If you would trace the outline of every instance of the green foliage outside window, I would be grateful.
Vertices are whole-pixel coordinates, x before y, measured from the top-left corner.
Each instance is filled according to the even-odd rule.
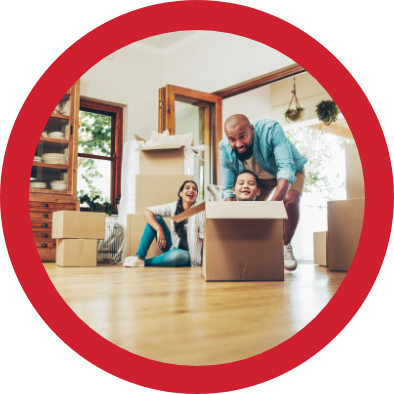
[[[323,175],[322,171],[324,164],[330,163],[336,158],[332,152],[332,144],[327,137],[327,133],[320,130],[305,127],[303,128],[296,128],[286,131],[286,135],[299,151],[301,155],[305,156],[309,159],[306,165],[306,175],[304,189],[304,193],[319,193],[324,199],[331,200],[330,196],[335,188],[345,188],[345,182],[340,180],[339,174],[329,178],[327,175]],[[350,141],[341,137],[337,137],[336,145],[343,149]]]
[[[79,111],[79,127],[78,142],[79,152],[89,154],[107,156],[108,158],[111,154],[111,122],[112,120],[110,116],[92,113],[84,111]],[[99,172],[96,164],[94,160],[90,158],[84,158],[80,157],[78,160],[78,169],[83,179],[86,183],[88,188],[87,190],[78,190],[78,196],[80,197],[86,194],[91,198],[103,192],[94,186],[94,181],[103,177],[103,175]],[[102,196],[103,201],[110,203],[110,196]]]

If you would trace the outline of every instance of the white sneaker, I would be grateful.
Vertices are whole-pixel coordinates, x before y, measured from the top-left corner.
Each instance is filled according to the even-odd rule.
[[[137,256],[126,257],[124,264],[123,262],[123,266],[128,267],[143,267],[144,265],[144,260],[141,259]]]
[[[297,267],[297,261],[294,256],[293,253],[292,247],[289,243],[288,245],[284,245],[284,265],[285,269],[291,271],[296,269]]]

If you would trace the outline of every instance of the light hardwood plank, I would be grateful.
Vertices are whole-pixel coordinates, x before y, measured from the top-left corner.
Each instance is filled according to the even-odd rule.
[[[87,268],[68,268],[58,267],[54,264],[45,264],[46,271],[60,294],[75,313],[94,330],[113,343],[131,352],[151,359],[168,363],[188,365],[206,365],[226,363],[250,357],[272,348],[291,337],[313,319],[329,301],[344,279],[346,272],[331,272],[326,268],[309,263],[300,264],[296,271],[285,272],[285,282],[205,282],[201,274],[201,268],[125,268],[121,266],[103,266]]]

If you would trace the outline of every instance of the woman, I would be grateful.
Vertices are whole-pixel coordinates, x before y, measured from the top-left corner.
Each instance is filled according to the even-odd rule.
[[[181,186],[178,192],[178,201],[168,204],[147,208],[143,213],[147,223],[137,251],[136,256],[128,257],[123,265],[127,267],[149,266],[162,267],[176,267],[197,266],[201,265],[201,253],[203,244],[205,219],[204,212],[198,214],[185,221],[175,224],[171,219],[171,232],[162,217],[172,217],[191,208],[194,205],[198,195],[198,189],[197,184],[193,181],[185,181]],[[152,242],[156,238],[158,246],[163,253],[162,255],[149,259],[145,259]]]
[[[259,187],[258,181],[258,177],[251,171],[247,170],[243,170],[235,176],[234,183],[233,192],[236,196],[237,201],[253,201],[260,195],[261,191]]]

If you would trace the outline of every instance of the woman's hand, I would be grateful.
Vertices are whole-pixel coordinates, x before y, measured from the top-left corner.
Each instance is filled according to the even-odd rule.
[[[164,232],[162,228],[160,228],[157,232],[157,244],[160,249],[161,249],[165,248],[166,244],[166,238],[164,234]]]

